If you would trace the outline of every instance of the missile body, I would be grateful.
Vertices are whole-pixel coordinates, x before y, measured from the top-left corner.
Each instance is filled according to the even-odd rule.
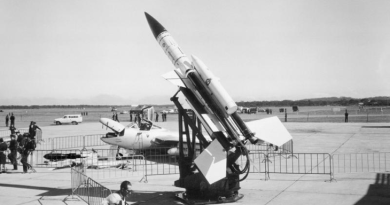
[[[180,73],[176,72],[183,82],[186,87],[188,87],[203,104],[209,108],[207,110],[216,116],[219,120],[232,140],[236,140],[237,143],[241,143],[239,131],[247,139],[249,139],[252,143],[256,143],[257,139],[241,119],[236,112],[237,108],[236,104],[218,80],[201,60],[194,56],[192,56],[192,62],[182,51],[176,42],[166,29],[155,19],[147,13],[144,12],[150,27],[157,41],[175,67],[179,69]]]

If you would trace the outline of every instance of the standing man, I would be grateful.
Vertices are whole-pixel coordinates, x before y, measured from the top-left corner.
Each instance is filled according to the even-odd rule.
[[[349,115],[346,109],[345,116],[345,121],[347,124],[348,120],[348,115]]]
[[[15,135],[11,135],[11,139],[10,143],[9,148],[11,152],[9,155],[10,155],[10,159],[12,165],[13,163],[13,170],[17,170],[17,151],[18,143],[17,143]]]
[[[132,122],[132,114],[130,110],[129,114],[130,112],[130,122]]]
[[[11,125],[15,126],[15,118],[13,114],[14,113],[11,113],[11,117],[10,118],[11,124],[9,125],[13,126]]]
[[[141,118],[139,112],[137,115],[137,119],[139,127],[141,126]]]
[[[6,161],[6,156],[4,152],[6,151],[8,147],[7,146],[6,142],[3,141],[3,138],[0,138],[0,173],[5,173],[6,171],[5,167]]]
[[[287,122],[287,109],[285,109],[285,122]]]
[[[158,118],[159,118],[158,112],[154,112],[156,113],[156,117],[155,122],[158,122]]]
[[[25,137],[22,142],[23,146],[22,155],[21,163],[23,164],[23,173],[26,174],[28,170],[29,169],[33,169],[31,165],[28,162],[28,158],[31,152],[32,153],[35,149],[36,145],[34,139],[30,139],[29,137]]]
[[[41,128],[36,125],[36,122],[32,121],[31,122],[29,128],[29,134],[31,139],[34,139],[36,135],[36,131],[38,128],[41,132]]]
[[[116,112],[115,117],[115,121],[119,122],[118,115]]]
[[[9,115],[7,114],[5,119],[6,125],[6,127],[8,127],[9,119]]]

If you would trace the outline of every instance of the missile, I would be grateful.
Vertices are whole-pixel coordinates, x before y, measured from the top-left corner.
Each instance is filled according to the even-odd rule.
[[[194,93],[200,101],[204,102],[204,105],[209,107],[208,111],[215,115],[226,130],[231,139],[240,143],[240,138],[236,128],[238,128],[242,135],[252,143],[255,144],[258,140],[241,119],[236,112],[237,110],[237,105],[218,80],[202,61],[193,55],[191,58],[187,57],[167,30],[155,19],[145,11],[145,15],[149,25],[155,38],[172,63],[178,70],[177,74],[182,80],[184,85]]]

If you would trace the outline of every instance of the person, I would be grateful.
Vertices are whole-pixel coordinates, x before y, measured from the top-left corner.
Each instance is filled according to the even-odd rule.
[[[29,132],[30,138],[34,139],[36,135],[36,131],[38,128],[41,132],[42,131],[41,128],[36,125],[36,122],[32,121],[31,122],[29,128]]]
[[[287,109],[285,109],[285,122],[287,122]]]
[[[137,114],[137,119],[138,117],[137,122],[138,120],[138,126],[141,126],[141,118],[140,114]]]
[[[116,121],[115,120],[115,113],[113,113],[112,120]]]
[[[3,138],[0,138],[0,173],[5,173],[6,171],[5,165],[6,161],[6,157],[5,152],[7,149],[8,148],[6,143],[4,142]]]
[[[132,122],[132,113],[130,111],[130,122]]]
[[[115,121],[119,122],[118,115],[119,114],[115,113]]]
[[[15,118],[12,112],[11,114],[10,121],[11,124],[9,125],[13,126],[11,125],[15,126]]]
[[[167,113],[164,113],[164,121],[167,121]]]
[[[9,155],[9,158],[11,162],[12,165],[13,163],[13,170],[17,170],[17,153],[18,143],[17,143],[15,135],[11,135],[11,139],[10,143],[9,148],[11,152]]]
[[[9,115],[7,114],[5,119],[6,127],[8,127],[9,119]]]
[[[9,129],[11,133],[11,134],[15,134],[15,131],[16,129],[13,124],[11,124]]]
[[[120,190],[111,194],[102,201],[102,204],[105,205],[128,205],[127,201],[126,203],[126,198],[132,191],[132,186],[130,182],[128,181],[123,181],[120,186]]]
[[[158,118],[159,118],[158,112],[156,112],[156,117],[155,121],[158,122]]]
[[[21,148],[23,147],[23,140],[24,138],[29,136],[29,133],[24,133],[23,135],[19,133],[17,136],[17,140],[16,140],[18,144],[18,147]]]
[[[348,115],[349,115],[346,109],[345,116],[345,121],[347,124],[348,120]]]
[[[23,172],[24,174],[27,173],[28,169],[32,169],[32,166],[26,161],[28,161],[28,157],[31,152],[35,150],[36,146],[35,140],[31,139],[28,137],[24,137],[22,141],[23,146],[22,153],[22,157],[21,162],[23,165]]]

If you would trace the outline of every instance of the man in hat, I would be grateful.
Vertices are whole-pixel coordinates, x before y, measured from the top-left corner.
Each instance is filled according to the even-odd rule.
[[[10,160],[13,165],[13,170],[17,170],[18,169],[17,164],[17,152],[18,144],[16,140],[16,136],[15,135],[11,135],[11,139],[10,143],[9,148],[11,152],[9,155]]]

